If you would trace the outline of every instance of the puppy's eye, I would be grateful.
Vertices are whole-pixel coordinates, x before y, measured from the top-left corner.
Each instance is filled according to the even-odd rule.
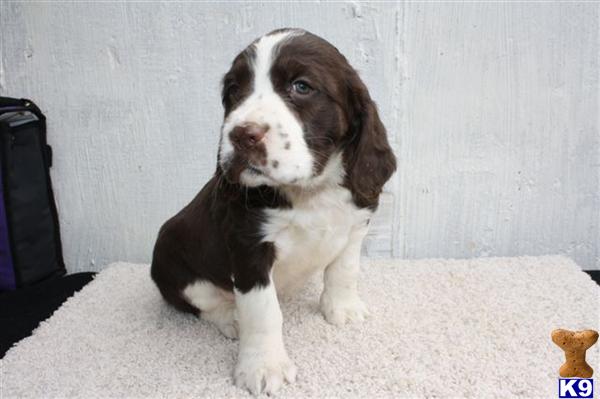
[[[313,90],[311,86],[306,82],[302,80],[297,80],[292,83],[292,87],[293,91],[300,95],[307,95]]]

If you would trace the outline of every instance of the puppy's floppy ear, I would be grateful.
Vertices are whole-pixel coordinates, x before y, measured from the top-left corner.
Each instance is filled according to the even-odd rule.
[[[346,185],[351,190],[354,200],[358,206],[375,209],[378,204],[378,199],[384,185],[396,169],[396,159],[387,139],[386,131],[379,117],[375,103],[371,99],[366,87],[354,70],[347,82],[348,96],[348,105],[350,109],[350,129],[344,153],[344,159],[346,167]]]

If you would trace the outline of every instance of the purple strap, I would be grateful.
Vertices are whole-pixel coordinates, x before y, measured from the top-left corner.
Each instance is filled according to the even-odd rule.
[[[16,288],[16,284],[14,270],[10,248],[8,233],[8,225],[6,217],[6,210],[4,200],[4,196],[2,180],[2,173],[0,173],[0,292],[4,291],[13,290]]]

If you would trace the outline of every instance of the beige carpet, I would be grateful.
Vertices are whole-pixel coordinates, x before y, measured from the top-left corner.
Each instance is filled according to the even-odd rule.
[[[282,390],[278,397],[546,397],[557,398],[557,372],[564,355],[550,340],[551,329],[558,328],[600,330],[600,289],[568,258],[551,256],[462,260],[380,261],[364,262],[360,290],[372,313],[368,322],[339,329],[326,323],[318,311],[318,283],[309,287],[292,301],[283,304],[284,334],[289,354],[298,367],[298,381]],[[165,304],[150,279],[148,266],[118,263],[101,272],[95,280],[69,300],[31,336],[13,347],[2,361],[1,397],[63,398],[68,397],[139,397],[239,397],[248,393],[233,387],[231,375],[236,355],[237,342],[224,338],[211,326],[191,316],[176,312]],[[589,363],[600,373],[599,344],[588,353]]]

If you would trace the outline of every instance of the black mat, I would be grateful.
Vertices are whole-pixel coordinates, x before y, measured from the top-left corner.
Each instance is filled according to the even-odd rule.
[[[0,338],[0,359],[6,352],[13,344],[30,335],[40,322],[48,318],[67,299],[92,280],[95,273],[87,272],[73,274],[61,277],[53,278],[30,287],[23,288],[15,291],[2,293],[0,295]]]
[[[591,277],[593,281],[594,280],[599,286],[600,284],[600,270],[589,270],[584,272],[588,273]]]

